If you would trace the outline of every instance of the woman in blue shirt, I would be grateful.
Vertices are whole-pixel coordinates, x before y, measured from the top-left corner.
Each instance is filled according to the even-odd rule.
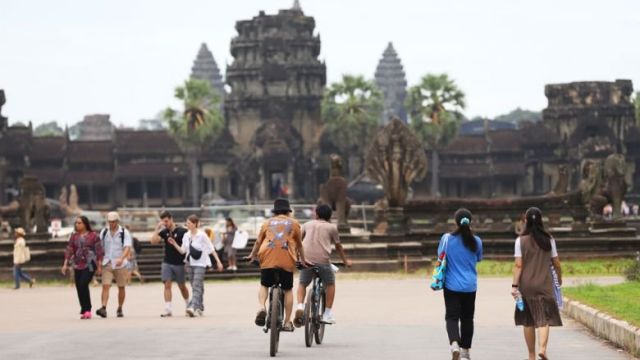
[[[444,283],[444,296],[446,311],[446,326],[450,344],[452,359],[470,359],[469,351],[471,347],[474,328],[474,322],[475,302],[477,286],[477,278],[476,263],[482,260],[482,243],[480,238],[474,235],[471,227],[472,213],[466,209],[459,209],[454,216],[457,228],[454,232],[443,234],[438,249],[438,255],[445,251],[447,264]]]

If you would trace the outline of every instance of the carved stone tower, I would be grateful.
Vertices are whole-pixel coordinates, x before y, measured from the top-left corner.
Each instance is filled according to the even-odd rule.
[[[396,116],[405,122],[407,121],[407,116],[404,104],[406,94],[407,82],[403,67],[391,41],[383,54],[382,58],[378,64],[375,74],[375,83],[382,92],[384,97],[384,107],[381,119],[381,124],[384,125],[388,123],[392,117]]]
[[[261,11],[259,15],[250,20],[236,22],[237,35],[231,42],[231,53],[234,59],[232,64],[227,68],[226,80],[232,89],[225,100],[225,115],[230,133],[239,147],[243,158],[242,164],[257,164],[250,169],[236,170],[248,197],[262,200],[285,195],[294,198],[310,198],[315,192],[315,185],[308,180],[311,164],[319,151],[319,134],[321,130],[321,103],[326,81],[326,66],[318,58],[320,51],[320,37],[314,34],[315,19],[305,16],[297,0],[291,9],[279,11],[277,15],[268,15]]]
[[[213,91],[217,91],[220,96],[222,102],[225,93],[224,88],[224,84],[222,76],[218,66],[211,52],[205,43],[202,43],[192,68],[191,79],[198,79],[207,81]]]

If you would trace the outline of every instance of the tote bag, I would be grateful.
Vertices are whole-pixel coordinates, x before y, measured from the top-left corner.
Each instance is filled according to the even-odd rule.
[[[447,263],[446,258],[446,254],[449,237],[448,233],[444,240],[444,244],[443,249],[438,256],[438,261],[436,262],[431,279],[431,289],[435,291],[442,290],[444,287],[446,269]]]

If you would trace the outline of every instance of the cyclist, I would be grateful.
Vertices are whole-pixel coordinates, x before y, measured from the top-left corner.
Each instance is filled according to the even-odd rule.
[[[264,327],[266,319],[266,303],[269,288],[276,284],[276,277],[278,277],[280,285],[284,291],[285,307],[285,315],[283,331],[294,331],[291,317],[293,306],[293,274],[295,270],[297,256],[304,265],[306,262],[301,242],[301,230],[298,221],[291,216],[292,211],[288,199],[275,199],[273,211],[273,216],[263,224],[250,255],[245,258],[251,261],[259,260],[261,271],[261,284],[258,295],[260,308],[255,319],[255,325]]]
[[[304,224],[302,229],[303,235],[303,247],[307,261],[319,270],[319,275],[325,286],[326,292],[326,306],[321,321],[328,324],[336,324],[331,310],[335,299],[335,275],[331,263],[332,244],[335,244],[336,249],[344,263],[348,267],[352,266],[352,261],[347,258],[341,243],[336,225],[331,223],[332,210],[330,206],[326,205],[320,205],[315,209],[316,219],[308,222]],[[304,304],[306,289],[313,279],[314,273],[313,269],[308,268],[301,270],[297,295],[298,305],[294,320],[295,327],[303,326]]]

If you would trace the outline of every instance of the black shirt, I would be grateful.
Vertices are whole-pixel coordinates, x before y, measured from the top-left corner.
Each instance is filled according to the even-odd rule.
[[[168,264],[175,265],[184,265],[184,260],[185,256],[177,251],[174,246],[169,243],[168,240],[169,236],[173,237],[178,245],[181,246],[184,234],[188,231],[186,228],[180,227],[178,226],[172,231],[165,229],[159,232],[159,236],[163,239],[165,246],[164,257],[163,262]]]

